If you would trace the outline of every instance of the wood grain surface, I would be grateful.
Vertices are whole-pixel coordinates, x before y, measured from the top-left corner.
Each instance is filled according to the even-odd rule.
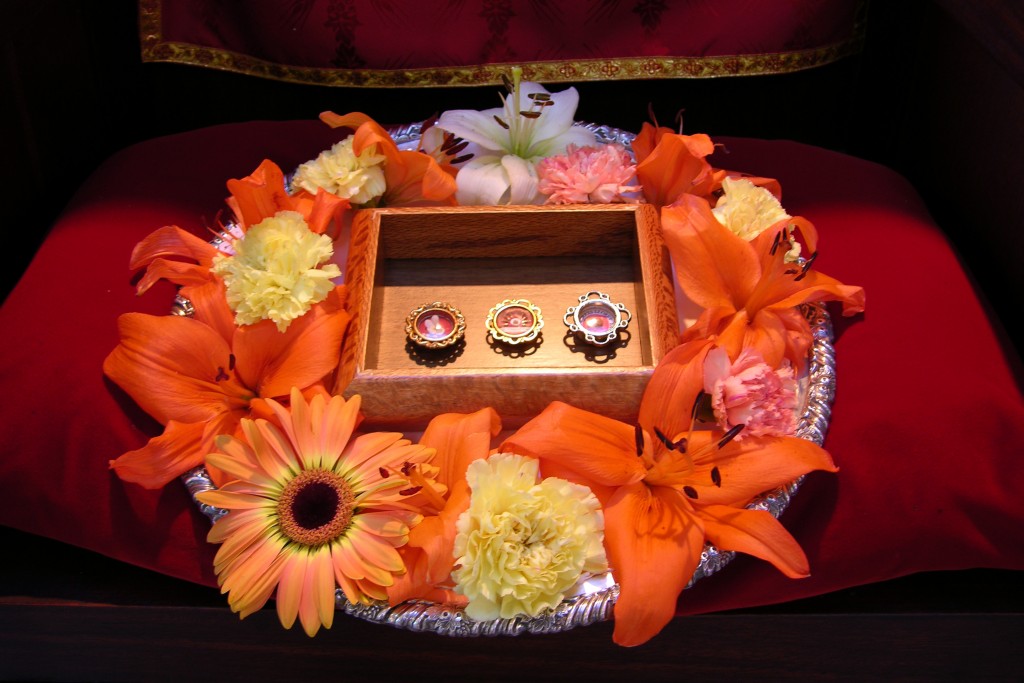
[[[368,425],[418,429],[440,412],[471,412],[491,405],[509,426],[520,424],[556,399],[631,422],[653,367],[678,339],[674,288],[654,208],[647,205],[580,205],[549,207],[473,207],[373,210],[361,212],[353,222],[346,274],[354,317],[342,358],[338,388],[345,396],[361,395]],[[607,347],[594,347],[572,335],[563,319],[588,291],[601,291],[633,313],[630,325]],[[457,306],[468,322],[464,340],[444,350],[423,350],[406,339],[405,320],[412,308],[437,301]],[[484,325],[489,311],[502,300],[524,298],[541,308],[544,325],[540,338],[531,344],[509,345],[493,339]]]

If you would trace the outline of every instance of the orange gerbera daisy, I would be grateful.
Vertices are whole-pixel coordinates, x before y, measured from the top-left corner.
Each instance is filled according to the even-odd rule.
[[[540,458],[543,476],[558,476],[590,487],[604,507],[607,559],[621,590],[615,609],[614,642],[628,646],[642,644],[658,633],[674,615],[677,598],[693,576],[707,540],[726,551],[740,551],[768,560],[789,577],[807,576],[807,560],[796,542],[769,512],[745,509],[756,496],[788,483],[811,470],[836,470],[828,453],[811,442],[793,437],[748,437],[737,443],[734,432],[690,430],[690,407],[701,390],[703,358],[712,345],[704,340],[677,347],[660,362],[642,400],[639,425],[633,426],[556,401],[505,441],[501,449]]]
[[[778,367],[783,357],[788,358],[796,369],[803,366],[812,337],[809,326],[797,307],[804,303],[823,301],[842,301],[844,316],[864,311],[865,295],[862,287],[846,285],[813,269],[814,253],[802,264],[785,261],[786,247],[779,248],[789,224],[794,223],[813,240],[813,226],[802,217],[781,221],[749,242],[733,233],[714,218],[707,200],[684,194],[674,205],[663,207],[661,217],[663,235],[675,267],[677,282],[689,298],[704,309],[697,321],[683,332],[683,342],[717,335],[718,343],[726,348],[733,359],[745,345],[757,350],[768,365]]]
[[[386,188],[376,205],[383,206],[425,206],[454,205],[457,186],[455,180],[456,170],[449,165],[441,165],[431,155],[415,150],[400,150],[387,131],[367,115],[356,111],[342,116],[328,111],[321,114],[319,118],[333,128],[345,127],[354,129],[353,152],[358,155],[371,146],[376,145],[378,153],[385,157],[383,168]]]
[[[219,489],[197,494],[200,502],[229,511],[212,526],[207,540],[221,545],[215,558],[215,572],[232,610],[243,618],[262,608],[276,588],[276,609],[283,627],[291,628],[297,616],[306,634],[313,637],[321,626],[332,627],[337,586],[352,604],[386,599],[386,590],[405,569],[397,548],[407,543],[410,528],[421,518],[407,499],[418,490],[410,481],[407,473],[418,470],[433,454],[432,448],[413,444],[395,432],[354,435],[361,399],[317,396],[307,403],[297,389],[292,389],[290,409],[273,400],[267,400],[281,428],[263,419],[241,421],[241,438],[223,436],[217,439],[218,451],[207,455],[208,464],[224,471],[233,479]]]
[[[486,408],[468,415],[449,413],[432,418],[419,442],[436,450],[431,464],[438,469],[435,486],[441,487],[421,522],[412,529],[408,545],[401,549],[409,572],[397,578],[394,585],[388,588],[389,599],[393,605],[414,598],[450,604],[465,603],[466,598],[453,592],[451,576],[455,559],[453,551],[456,534],[456,519],[469,507],[470,491],[465,475],[469,464],[475,460],[485,458],[492,452],[491,441],[501,430],[500,418],[492,408]]]
[[[104,372],[165,428],[164,433],[150,440],[143,448],[123,454],[110,464],[122,479],[155,489],[202,463],[218,434],[234,433],[241,419],[251,413],[268,414],[262,399],[287,396],[293,387],[311,391],[324,391],[320,383],[335,370],[349,316],[344,309],[344,287],[340,287],[281,333],[270,319],[242,327],[234,327],[228,307],[208,309],[207,314],[221,315],[223,319],[207,322],[179,316],[155,316],[138,313],[125,313],[118,319],[120,342],[104,361]]]

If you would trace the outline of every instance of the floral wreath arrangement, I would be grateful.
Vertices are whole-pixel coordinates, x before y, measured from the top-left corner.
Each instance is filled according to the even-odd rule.
[[[578,97],[574,88],[551,93],[513,68],[500,109],[446,111],[423,125],[416,149],[400,148],[386,129],[362,113],[320,115],[340,133],[338,142],[288,175],[267,159],[248,177],[227,181],[232,219],[209,242],[173,225],[155,230],[130,255],[140,294],[162,279],[179,286],[178,315],[121,314],[118,323],[120,342],[104,362],[104,373],[165,427],[161,435],[109,463],[121,479],[155,489],[200,470],[213,484],[194,498],[216,512],[208,540],[219,545],[214,570],[231,609],[245,618],[273,599],[283,627],[299,622],[310,637],[332,624],[337,604],[396,606],[419,600],[461,609],[470,622],[550,614],[592,576],[615,576],[614,641],[627,647],[648,641],[669,622],[708,545],[767,560],[790,578],[809,574],[805,553],[772,513],[750,506],[760,494],[789,485],[813,470],[837,471],[823,447],[796,435],[798,387],[814,339],[800,305],[838,300],[846,316],[864,310],[864,292],[813,270],[818,233],[808,220],[785,213],[777,181],[714,168],[705,160],[716,148],[711,139],[645,123],[630,145],[600,143],[574,119]],[[510,434],[493,408],[434,416],[415,442],[400,433],[363,431],[360,396],[344,398],[336,381],[351,314],[335,248],[353,214],[377,207],[478,205],[654,204],[678,288],[702,310],[654,369],[632,425],[557,400]]]

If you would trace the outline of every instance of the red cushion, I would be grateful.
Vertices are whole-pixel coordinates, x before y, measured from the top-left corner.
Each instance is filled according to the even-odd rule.
[[[717,166],[780,179],[786,210],[809,218],[820,231],[818,269],[845,282],[866,287],[868,312],[848,321],[835,312],[838,390],[826,446],[840,467],[839,474],[810,474],[781,519],[808,553],[812,578],[788,580],[765,563],[742,557],[682,595],[681,612],[711,611],[785,601],[927,570],[981,567],[1024,569],[1024,509],[1019,500],[1024,487],[1024,401],[1016,380],[1019,358],[1007,355],[947,241],[905,179],[886,168],[837,153],[787,141],[716,138],[730,153],[712,160]],[[136,310],[159,314],[169,311],[174,291],[165,286],[136,297],[127,266],[130,250],[146,233],[170,223],[201,233],[224,205],[226,179],[246,176],[266,157],[287,169],[313,157],[334,142],[338,133],[315,121],[230,124],[148,141],[116,154],[92,175],[49,235],[22,279],[0,310],[4,352],[0,358],[0,391],[6,399],[0,425],[0,524],[62,541],[172,576],[213,585],[212,560],[216,547],[204,542],[209,523],[178,484],[153,492],[122,482],[106,467],[109,460],[146,442],[160,427],[102,375],[102,361],[117,343],[115,320],[120,313]]]

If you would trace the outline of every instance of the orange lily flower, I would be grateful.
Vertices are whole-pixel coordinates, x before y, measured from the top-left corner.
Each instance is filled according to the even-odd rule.
[[[466,598],[451,590],[451,575],[455,560],[453,552],[458,517],[470,506],[470,490],[465,475],[470,462],[491,455],[491,441],[501,430],[500,418],[492,408],[486,408],[471,414],[443,414],[432,418],[419,442],[436,450],[430,464],[438,468],[435,481],[448,492],[433,502],[432,509],[424,509],[424,519],[410,531],[408,544],[399,550],[405,561],[407,573],[397,578],[393,586],[388,587],[388,598],[392,605],[415,598],[450,604],[466,603]]]
[[[137,284],[137,293],[142,294],[162,278],[179,286],[179,293],[192,304],[195,318],[218,328],[229,342],[234,331],[234,324],[226,300],[223,280],[211,275],[210,269],[215,256],[223,252],[212,243],[176,226],[165,226],[152,232],[136,245],[131,255],[129,266],[132,271],[146,269]],[[221,233],[228,244],[251,226],[276,215],[279,211],[295,211],[302,215],[311,231],[323,235],[337,215],[349,207],[348,201],[323,191],[314,196],[305,191],[291,197],[285,190],[284,174],[274,162],[265,159],[252,174],[242,179],[229,180],[227,185],[232,194],[225,200],[237,217],[237,231]]]
[[[743,345],[755,348],[770,366],[777,368],[783,357],[790,359],[795,369],[803,367],[812,336],[809,325],[796,307],[804,303],[823,301],[841,301],[843,314],[849,316],[864,310],[865,296],[863,288],[844,284],[811,268],[813,255],[803,265],[784,261],[785,248],[778,248],[781,233],[790,222],[799,226],[811,245],[815,240],[813,226],[803,218],[793,219],[765,231],[749,242],[731,232],[717,221],[705,200],[685,194],[674,205],[663,207],[661,217],[663,235],[675,267],[677,280],[684,293],[704,310],[696,322],[683,333],[682,340],[687,341],[714,336],[734,359]]]
[[[230,340],[234,332],[233,314],[227,302],[224,282],[210,272],[214,257],[221,252],[212,243],[176,226],[166,226],[152,232],[136,245],[131,256],[129,266],[132,271],[145,269],[137,284],[137,293],[141,295],[162,279],[178,285],[178,293],[192,304],[194,319],[215,327],[225,340]]]
[[[231,195],[225,200],[236,216],[239,230],[243,233],[251,226],[276,215],[280,211],[295,211],[302,215],[311,231],[323,235],[340,212],[349,207],[348,201],[322,190],[314,196],[305,191],[292,195],[287,194],[283,172],[275,163],[265,159],[254,172],[245,178],[228,180],[227,185]],[[129,266],[132,270],[147,269],[137,285],[138,294],[142,294],[161,278],[185,288],[181,293],[198,307],[195,299],[204,299],[203,293],[195,291],[212,280],[209,272],[214,256],[221,252],[212,243],[176,226],[165,226],[153,232],[138,243],[132,253]],[[239,236],[225,232],[221,235],[229,242]]]
[[[556,401],[502,444],[501,449],[540,458],[543,476],[559,476],[590,487],[601,502],[605,517],[605,545],[611,569],[621,589],[615,608],[614,642],[627,646],[641,645],[659,632],[675,614],[676,601],[698,567],[706,540],[723,550],[744,552],[771,562],[785,574],[795,578],[808,575],[807,559],[794,539],[769,512],[745,508],[754,498],[813,470],[836,471],[829,454],[812,442],[793,437],[748,437],[739,442],[719,430],[690,431],[690,408],[702,387],[702,363],[712,343],[704,340],[676,347],[660,362],[642,400],[639,425],[633,426]]]
[[[647,202],[659,207],[670,204],[684,194],[709,195],[713,189],[715,181],[713,169],[706,159],[714,150],[714,145],[707,134],[685,135],[674,133],[670,129],[644,124],[632,144],[637,161],[636,174]]]
[[[232,325],[228,307],[208,309],[207,316],[226,315],[228,320],[206,322],[177,315],[155,316],[138,313],[123,314],[118,321],[120,342],[104,361],[104,373],[124,390],[150,415],[165,426],[164,432],[139,449],[121,455],[110,464],[122,479],[156,489],[202,463],[205,456],[214,450],[213,441],[218,434],[235,434],[243,417],[270,416],[264,399],[287,397],[294,386],[311,395],[325,391],[320,383],[336,368],[349,315],[344,309],[344,287],[339,288],[281,333],[270,319],[240,328]],[[209,472],[219,485],[219,472]]]
[[[720,190],[723,178],[730,176],[746,178],[755,184],[766,188],[777,197],[781,197],[781,186],[776,179],[753,176],[712,167],[706,158],[714,152],[716,146],[707,134],[684,135],[667,128],[644,123],[631,145],[637,161],[637,176],[647,202],[659,207],[672,204],[685,194],[700,196],[713,202],[715,193]]]
[[[377,203],[381,206],[427,206],[454,205],[456,186],[455,178],[456,170],[449,165],[440,165],[434,157],[416,150],[401,150],[384,128],[368,116],[359,112],[340,115],[328,111],[321,114],[319,118],[333,128],[345,127],[354,129],[353,151],[357,156],[372,145],[377,145],[378,152],[386,158],[383,168],[387,188]]]
[[[312,232],[324,235],[333,219],[340,226],[341,213],[350,206],[348,200],[322,190],[313,195],[303,189],[291,196],[287,191],[284,175],[279,166],[270,160],[264,160],[254,172],[245,178],[228,180],[227,186],[231,195],[225,200],[234,213],[243,231],[281,211],[294,211],[302,214]]]

